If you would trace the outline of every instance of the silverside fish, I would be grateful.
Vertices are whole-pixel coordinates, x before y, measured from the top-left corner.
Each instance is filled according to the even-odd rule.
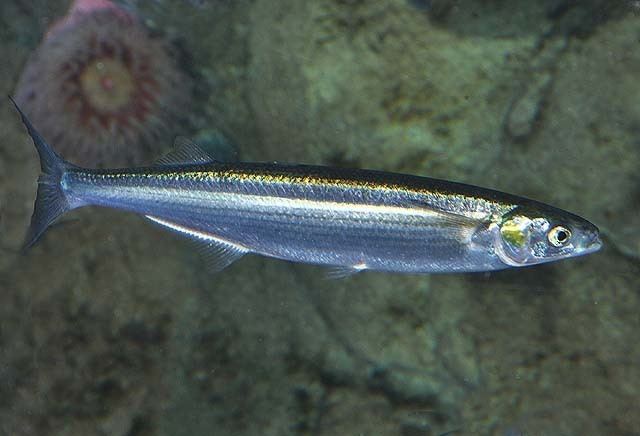
[[[101,206],[134,212],[159,225],[195,241],[206,251],[212,270],[220,270],[246,254],[251,253],[290,261],[330,266],[333,276],[344,276],[364,270],[410,273],[445,273],[491,271],[544,263],[595,252],[602,246],[597,227],[581,217],[536,201],[476,186],[429,178],[380,171],[272,163],[219,162],[196,145],[186,140],[154,166],[117,169],[85,169],[64,161],[43,139],[16,105],[40,157],[41,172],[34,209],[24,247],[30,247],[55,220],[68,211],[85,206]]]

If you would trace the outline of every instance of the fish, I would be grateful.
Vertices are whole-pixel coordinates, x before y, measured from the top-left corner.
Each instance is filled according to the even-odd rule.
[[[33,214],[24,247],[32,246],[52,223],[68,211],[85,206],[98,206],[133,212],[160,226],[191,240],[203,251],[212,270],[219,271],[249,253],[295,262],[328,266],[331,276],[343,277],[366,270],[403,273],[451,273],[492,271],[540,264],[596,252],[602,245],[597,227],[579,216],[540,202],[490,189],[444,180],[382,171],[267,162],[246,162],[218,160],[189,140],[179,139],[174,150],[152,166],[110,169],[81,168],[63,160],[41,136],[18,106],[13,102],[38,152],[41,168]]]

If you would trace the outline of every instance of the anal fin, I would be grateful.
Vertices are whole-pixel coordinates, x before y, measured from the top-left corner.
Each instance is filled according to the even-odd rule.
[[[151,221],[190,239],[194,243],[202,255],[208,265],[211,272],[218,272],[225,268],[249,252],[248,248],[218,236],[150,215],[144,216]]]

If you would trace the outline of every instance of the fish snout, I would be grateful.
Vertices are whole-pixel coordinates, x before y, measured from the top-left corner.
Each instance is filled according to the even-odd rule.
[[[583,249],[583,254],[591,253],[595,252],[601,249],[603,244],[600,235],[599,231],[597,227],[593,226],[594,227],[587,230],[586,229],[583,235],[583,240],[581,245]]]

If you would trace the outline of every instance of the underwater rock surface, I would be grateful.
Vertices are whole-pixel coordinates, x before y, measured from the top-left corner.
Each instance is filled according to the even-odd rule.
[[[279,7],[273,7],[273,2],[264,1],[256,3],[251,43],[253,56],[250,71],[253,90],[251,96],[265,150],[270,158],[282,159],[278,150],[286,143],[292,154],[287,159],[401,170],[452,178],[472,177],[485,171],[495,160],[500,152],[501,109],[508,101],[514,69],[510,58],[527,55],[536,40],[530,36],[510,39],[488,38],[465,38],[434,25],[425,14],[417,13],[403,1],[375,2],[279,2]]]
[[[605,248],[597,255],[560,263],[487,275],[403,276],[369,273],[337,281],[326,280],[322,269],[250,257],[213,276],[190,246],[133,216],[95,209],[79,211],[49,231],[42,241],[25,254],[17,253],[31,213],[38,167],[34,151],[8,101],[0,113],[3,136],[0,149],[0,435],[304,435],[369,434],[373,435],[512,434],[573,435],[632,434],[640,425],[635,406],[640,386],[640,350],[634,346],[640,327],[640,221],[640,168],[638,11],[627,2],[489,1],[418,2],[405,0],[233,1],[120,1],[145,19],[145,24],[184,46],[184,66],[198,79],[196,99],[188,114],[195,138],[220,129],[237,143],[246,159],[308,162],[404,171],[485,185],[546,201],[590,218],[605,231]],[[5,94],[12,91],[23,65],[50,20],[66,11],[68,1],[9,2],[3,6],[0,47],[7,64],[0,71],[0,85]]]

